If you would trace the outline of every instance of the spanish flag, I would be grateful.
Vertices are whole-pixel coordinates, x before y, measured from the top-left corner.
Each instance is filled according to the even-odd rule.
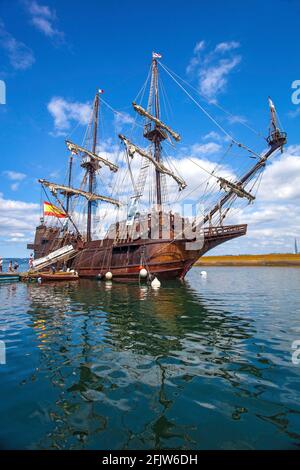
[[[44,202],[44,216],[52,216],[58,218],[66,218],[67,216],[65,212],[57,207],[45,201]]]

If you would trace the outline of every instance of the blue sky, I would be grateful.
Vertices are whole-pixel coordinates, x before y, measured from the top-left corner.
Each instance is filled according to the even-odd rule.
[[[214,109],[215,117],[237,138],[258,151],[263,149],[262,141],[247,128],[236,121],[242,121],[266,135],[268,130],[267,95],[275,101],[281,121],[290,139],[285,154],[272,163],[266,174],[266,185],[261,194],[261,201],[240,215],[238,221],[249,222],[249,236],[218,248],[218,253],[247,252],[291,251],[295,236],[300,236],[299,190],[300,186],[300,138],[299,134],[300,106],[291,102],[292,83],[300,77],[298,36],[300,12],[300,3],[296,1],[186,1],[143,2],[133,1],[66,1],[0,0],[0,79],[6,83],[6,104],[0,104],[0,146],[1,150],[0,171],[0,256],[27,255],[26,242],[33,237],[33,226],[38,217],[41,192],[36,181],[38,177],[62,177],[67,158],[64,142],[65,137],[76,127],[75,135],[82,136],[89,105],[97,87],[105,89],[105,99],[125,116],[132,115],[131,103],[145,80],[153,50],[163,54],[162,62],[209,97],[230,111],[236,119],[229,120]],[[216,146],[221,146],[218,131],[186,98],[174,85],[167,76],[162,74],[172,109],[168,120],[183,136],[181,152],[185,151],[196,158],[214,161]],[[113,118],[108,111],[102,138],[115,141]]]

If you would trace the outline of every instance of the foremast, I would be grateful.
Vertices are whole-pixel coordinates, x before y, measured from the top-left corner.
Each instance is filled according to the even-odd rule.
[[[78,228],[70,215],[70,204],[71,198],[81,196],[87,200],[87,212],[86,235],[86,241],[89,242],[92,238],[92,209],[94,201],[100,201],[112,204],[118,207],[121,205],[118,200],[107,196],[100,195],[95,192],[96,180],[96,172],[104,165],[114,172],[118,171],[118,166],[101,156],[97,154],[98,132],[99,111],[100,101],[99,93],[103,92],[99,89],[96,93],[93,104],[92,117],[89,127],[92,128],[92,145],[90,150],[76,144],[66,139],[66,146],[71,152],[69,161],[68,184],[64,185],[52,182],[42,179],[38,180],[44,188],[48,188],[59,204],[74,227],[78,235],[83,238]],[[86,170],[84,178],[88,180],[88,191],[85,191],[80,188],[74,188],[71,186],[72,180],[72,168],[74,155],[81,157],[81,167]],[[59,194],[65,197],[66,205],[65,207],[57,195]]]

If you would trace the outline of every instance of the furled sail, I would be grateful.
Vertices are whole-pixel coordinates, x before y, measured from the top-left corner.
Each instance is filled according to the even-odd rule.
[[[219,177],[218,180],[220,184],[220,188],[225,190],[226,191],[231,191],[234,193],[239,197],[248,199],[250,203],[251,202],[255,200],[255,197],[253,195],[246,191],[244,189],[240,184],[235,184],[223,178]]]
[[[172,130],[172,129],[157,118],[153,116],[147,111],[139,105],[137,105],[134,101],[132,104],[135,111],[139,113],[141,115],[146,117],[152,121],[158,126],[166,131],[173,137],[175,141],[179,142],[181,138],[179,134]]]
[[[114,164],[108,160],[84,148],[67,140],[66,139],[66,144],[69,150],[77,155],[80,152],[103,164],[107,166],[108,166],[111,171],[116,172],[118,171],[118,166]]]
[[[119,207],[121,204],[119,201],[109,197],[96,194],[78,189],[72,188],[68,186],[58,184],[49,182],[43,179],[39,179],[38,181],[44,186],[48,187],[50,191],[54,193],[54,195],[57,191],[63,194],[76,195],[82,196],[84,197],[89,201],[95,201],[99,200],[113,204]]]
[[[129,156],[133,157],[135,152],[136,153],[137,153],[144,158],[148,159],[155,167],[159,172],[167,175],[172,177],[177,183],[179,185],[179,189],[182,190],[187,186],[184,180],[178,176],[176,175],[162,164],[163,163],[158,162],[149,154],[135,145],[127,139],[124,135],[120,134],[119,133],[119,138],[123,141],[127,148]]]

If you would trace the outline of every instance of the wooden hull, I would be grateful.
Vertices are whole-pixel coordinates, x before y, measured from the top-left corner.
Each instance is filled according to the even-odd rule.
[[[43,281],[71,281],[78,280],[79,278],[79,276],[71,275],[53,274],[42,274],[39,276],[42,280]]]
[[[97,240],[86,242],[73,258],[68,261],[68,267],[76,270],[80,277],[95,278],[100,278],[110,271],[114,279],[121,280],[138,280],[141,267],[145,267],[151,275],[155,275],[162,279],[182,279],[197,260],[205,253],[216,246],[232,239],[246,234],[247,225],[236,225],[234,226],[212,227],[204,230],[204,241],[199,248],[190,249],[190,240],[173,238],[161,239],[131,240],[115,242],[111,239]],[[56,230],[50,231],[46,226],[39,226],[37,230],[35,242],[31,247],[35,249],[35,258],[44,256],[52,251],[71,242],[69,234],[67,238],[58,238]]]
[[[206,232],[203,247],[196,249],[189,249],[190,240],[184,240],[164,239],[156,240],[141,240],[119,243],[113,246],[111,240],[105,240],[93,241],[85,245],[84,249],[79,252],[72,262],[72,267],[78,272],[80,277],[100,277],[104,276],[106,272],[111,271],[114,279],[123,280],[134,280],[139,278],[139,274],[141,267],[145,267],[150,274],[158,276],[161,279],[183,279],[188,271],[199,258],[205,253],[219,244],[242,235],[246,233],[246,225],[213,228]]]

